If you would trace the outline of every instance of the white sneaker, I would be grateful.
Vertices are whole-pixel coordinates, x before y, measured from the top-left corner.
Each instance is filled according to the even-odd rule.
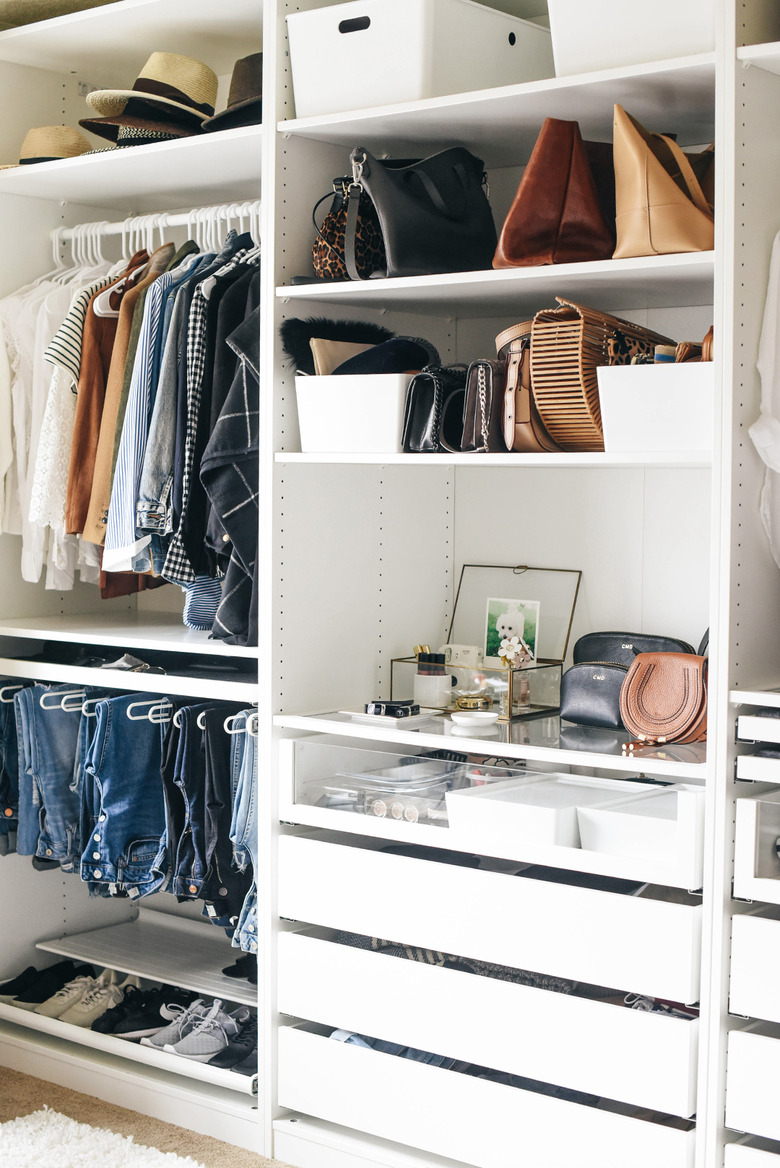
[[[123,993],[121,988],[111,980],[115,977],[114,971],[105,970],[96,983],[83,997],[60,1016],[60,1020],[83,1028],[90,1028],[93,1022],[110,1008],[122,1001]]]
[[[34,1012],[49,1018],[60,1018],[69,1009],[80,1001],[89,991],[97,986],[98,982],[95,978],[87,976],[80,976],[69,982],[50,998],[34,1008]]]

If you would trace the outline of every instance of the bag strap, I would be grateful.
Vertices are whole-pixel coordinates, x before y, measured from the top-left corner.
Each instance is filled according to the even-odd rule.
[[[679,168],[681,176],[686,185],[691,199],[696,207],[708,217],[712,217],[712,209],[705,198],[700,184],[686,155],[674,140],[663,134],[656,135],[666,144],[673,156]]]
[[[347,194],[347,213],[345,233],[345,247],[344,260],[350,279],[359,281],[364,279],[358,271],[356,260],[356,242],[360,197],[363,187],[353,182],[349,186]]]
[[[530,341],[532,325],[532,321],[528,320],[514,325],[507,328],[498,334],[495,339],[496,352],[500,353],[501,349],[512,342],[526,338]]]
[[[337,258],[341,258],[336,250],[323,234],[321,229],[317,222],[316,217],[317,211],[324,201],[330,198],[338,199],[340,197],[337,191],[327,193],[316,202],[312,210],[312,221],[318,238],[323,245]]]

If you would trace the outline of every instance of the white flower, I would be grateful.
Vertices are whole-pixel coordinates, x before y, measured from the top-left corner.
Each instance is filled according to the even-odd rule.
[[[506,664],[513,664],[516,658],[522,651],[519,636],[514,636],[510,638],[503,638],[499,646],[498,655]]]

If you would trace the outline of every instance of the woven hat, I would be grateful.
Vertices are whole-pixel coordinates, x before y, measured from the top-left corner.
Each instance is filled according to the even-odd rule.
[[[141,98],[153,106],[167,108],[171,107],[202,119],[214,115],[218,84],[218,78],[208,66],[191,58],[167,52],[155,52],[150,57],[130,90],[102,90],[87,94],[87,102],[99,116],[114,117],[123,112],[128,100]]]
[[[169,107],[157,107],[140,98],[132,98],[125,103],[124,110],[116,116],[80,119],[79,125],[91,132],[114,143],[121,144],[138,144],[138,137],[131,143],[131,134],[124,132],[133,129],[148,136],[148,141],[165,139],[150,137],[155,134],[171,139],[187,137],[201,133],[200,121]]]
[[[88,140],[76,130],[69,127],[60,125],[35,128],[28,131],[22,144],[18,163],[3,165],[0,169],[7,169],[19,166],[80,156],[90,151],[92,147]]]
[[[179,139],[182,135],[174,133],[132,126],[117,126],[118,133],[116,145],[89,151],[90,155],[114,152],[118,149],[151,144]]]
[[[263,53],[258,52],[237,61],[234,66],[230,86],[227,109],[203,122],[203,130],[214,131],[259,123],[262,116],[262,95]]]

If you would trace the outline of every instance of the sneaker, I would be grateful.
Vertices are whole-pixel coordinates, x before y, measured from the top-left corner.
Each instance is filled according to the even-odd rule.
[[[241,1027],[238,1034],[230,1040],[226,1047],[208,1060],[209,1065],[222,1069],[232,1069],[237,1064],[242,1062],[254,1053],[256,1067],[256,1056],[258,1044],[258,1025],[256,1016],[253,1012]]]
[[[11,1004],[19,1008],[31,1011],[49,999],[61,989],[67,983],[81,976],[94,977],[94,969],[88,965],[77,965],[74,961],[66,960],[44,969],[39,976],[27,989],[20,993],[12,1000]]]
[[[168,1025],[152,1036],[141,1038],[141,1044],[161,1050],[168,1045],[172,1045],[179,1041],[205,1017],[209,1009],[202,998],[192,1002],[189,1007],[170,1005],[169,1009],[174,1013],[173,1019]]]
[[[0,984],[0,1002],[7,1003],[12,1001],[18,994],[22,993],[26,990],[41,976],[41,972],[33,966],[28,966],[22,973],[15,978]]]
[[[96,979],[85,975],[74,979],[69,982],[43,1003],[34,1007],[34,1012],[46,1017],[59,1019],[67,1010],[81,1000],[89,990],[93,989],[97,984]]]
[[[130,1007],[117,1022],[110,1032],[116,1037],[132,1041],[155,1035],[164,1029],[169,1021],[177,1016],[173,1006],[188,1006],[193,996],[182,991],[167,992],[161,988],[142,995],[133,995]]]
[[[226,1048],[232,1038],[238,1035],[240,1025],[246,1022],[249,1016],[249,1007],[241,1007],[233,1015],[222,1010],[222,1000],[215,999],[213,1005],[203,1019],[186,1035],[174,1044],[166,1044],[164,1050],[197,1062],[207,1062],[214,1056]]]
[[[123,988],[111,981],[114,972],[106,970],[97,981],[95,985],[76,1003],[60,1016],[61,1021],[83,1028],[90,1028],[93,1022],[110,1008],[122,1001],[124,994]]]
[[[232,978],[246,978],[252,984],[257,984],[257,957],[253,954],[242,954],[233,964],[222,969],[222,973],[226,976]]]
[[[242,1062],[237,1063],[229,1068],[232,1073],[236,1073],[251,1077],[258,1074],[258,1051],[256,1045],[255,1048]]]
[[[137,1007],[139,1001],[144,995],[143,991],[131,984],[126,988],[121,1001],[110,1007],[92,1023],[91,1029],[98,1033],[108,1034],[112,1032],[122,1017]]]

